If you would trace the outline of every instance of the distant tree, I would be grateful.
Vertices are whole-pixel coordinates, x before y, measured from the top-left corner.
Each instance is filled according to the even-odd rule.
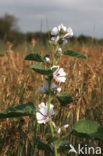
[[[8,40],[8,36],[13,32],[18,32],[17,19],[18,18],[16,18],[12,15],[6,14],[2,17],[0,17],[0,39],[6,40],[7,38]]]

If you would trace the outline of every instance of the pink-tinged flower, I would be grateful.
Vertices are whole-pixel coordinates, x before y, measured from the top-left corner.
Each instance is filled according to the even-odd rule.
[[[53,66],[52,69],[55,68],[57,68],[56,71],[53,72],[53,77],[55,80],[56,81],[61,83],[62,81],[64,83],[66,80],[66,73],[65,73],[63,68],[61,68],[58,66]]]
[[[43,124],[44,122],[44,124],[50,120],[52,116],[53,114],[54,116],[54,110],[53,109],[54,105],[50,104],[50,109],[48,113],[48,103],[45,104],[43,101],[40,105],[39,103],[39,109],[36,110],[36,115],[37,121],[39,124]]]
[[[38,89],[38,91],[43,94],[50,92],[49,91],[49,85],[47,81],[43,83],[43,87],[39,86]],[[61,90],[61,88],[60,87],[56,87],[58,86],[53,82],[51,85],[51,91],[55,91],[60,92]]]

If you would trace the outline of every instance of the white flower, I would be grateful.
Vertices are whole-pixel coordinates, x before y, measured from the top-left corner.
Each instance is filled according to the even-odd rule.
[[[57,27],[54,27],[51,32],[51,35],[56,36],[57,35],[59,31]]]
[[[58,94],[59,93],[61,92],[61,88],[59,86],[57,89]]]
[[[52,41],[58,42],[60,38],[60,40],[61,40],[63,45],[67,43],[67,40],[65,40],[73,36],[73,32],[71,28],[69,28],[71,27],[67,28],[62,24],[57,27],[54,27],[51,32],[52,37],[51,38]]]
[[[45,59],[47,63],[50,62],[50,58],[49,57],[45,57]]]
[[[53,114],[54,116],[54,112],[53,107],[54,107],[51,103],[50,105],[50,109],[48,113],[48,104],[47,102],[45,106],[45,104],[43,101],[40,105],[39,103],[39,109],[36,110],[36,114],[37,122],[40,124],[44,123],[44,124],[50,120],[52,116]]]
[[[38,91],[43,94],[48,92],[49,90],[49,85],[47,81],[43,83],[43,89],[40,85],[38,88]],[[57,88],[56,84],[53,82],[51,85],[51,91],[55,91],[60,92],[61,90],[61,88]]]
[[[66,32],[66,34],[62,37],[65,38],[69,38],[73,36],[73,32],[71,28],[69,27]]]
[[[65,74],[64,69],[59,67],[60,66],[54,66],[51,68],[57,68],[56,71],[53,72],[53,77],[56,81],[61,83],[62,81],[64,83],[66,80],[66,72]]]

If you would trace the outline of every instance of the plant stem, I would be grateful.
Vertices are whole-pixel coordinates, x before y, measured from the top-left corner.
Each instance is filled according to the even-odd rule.
[[[50,110],[51,94],[51,80],[48,81],[49,85],[49,90],[48,103],[48,115]],[[50,120],[49,123],[51,131],[52,137],[56,136],[54,135],[54,131],[53,127],[52,120]],[[54,150],[55,156],[58,156],[56,143],[54,141]]]
[[[53,57],[53,67],[55,63],[55,57]]]
[[[48,102],[48,115],[49,113],[50,108],[51,96],[51,82],[50,78],[48,82],[49,84],[49,89]]]
[[[54,131],[52,123],[52,120],[50,120],[49,123],[52,135],[52,137],[56,136],[54,135]],[[54,141],[54,150],[55,156],[58,156],[56,143]]]

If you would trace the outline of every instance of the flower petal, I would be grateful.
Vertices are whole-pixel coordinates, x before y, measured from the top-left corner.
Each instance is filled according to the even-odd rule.
[[[51,32],[51,35],[57,35],[58,33],[58,28],[56,27],[54,27]]]
[[[45,120],[38,120],[36,121],[40,124],[45,123]]]
[[[58,128],[57,133],[60,134],[61,132],[61,128]]]
[[[66,73],[65,73],[63,68],[60,68],[58,72],[60,75],[61,76],[66,76]]]
[[[49,113],[49,117],[50,116],[54,115],[54,110],[52,109],[54,108],[50,109]]]
[[[40,85],[38,88],[38,92],[43,93],[44,95],[45,91]]]
[[[54,90],[57,88],[56,84],[53,82],[51,86],[51,89]]]
[[[65,33],[67,29],[63,24],[62,24],[58,26],[58,30],[61,31],[62,29]]]
[[[64,83],[66,81],[66,77],[58,77],[57,76],[56,81],[61,83],[62,81]]]
[[[47,115],[47,110],[48,112],[47,106],[40,108],[40,111],[44,116]]]
[[[43,120],[44,118],[44,117],[41,113],[37,112],[36,111],[36,116],[37,120]]]
[[[61,88],[59,86],[57,89],[58,94],[59,93],[61,92]]]
[[[43,83],[43,85],[44,89],[48,91],[49,89],[49,85],[47,81]]]
[[[39,108],[45,108],[46,106],[44,102],[41,102],[41,104],[39,104]]]
[[[57,42],[58,42],[59,38],[59,36],[54,36],[56,37],[51,37],[51,40]]]
[[[56,41],[56,37],[51,37],[52,42],[53,41]]]
[[[63,43],[62,44],[64,45],[68,43],[69,42],[65,39],[63,39]]]
[[[67,30],[67,32],[64,36],[63,38],[69,38],[73,36],[73,32],[71,28],[69,27]]]
[[[39,103],[39,107],[40,109],[37,108],[36,111],[37,111],[36,114],[37,122],[40,124],[44,123],[44,124],[50,120],[52,115],[54,114],[54,110],[53,109],[54,105],[50,104],[50,110],[48,115],[48,104],[47,102],[45,106],[45,104],[43,101],[40,105]]]
[[[45,57],[45,59],[47,63],[50,62],[50,58],[49,57]]]

